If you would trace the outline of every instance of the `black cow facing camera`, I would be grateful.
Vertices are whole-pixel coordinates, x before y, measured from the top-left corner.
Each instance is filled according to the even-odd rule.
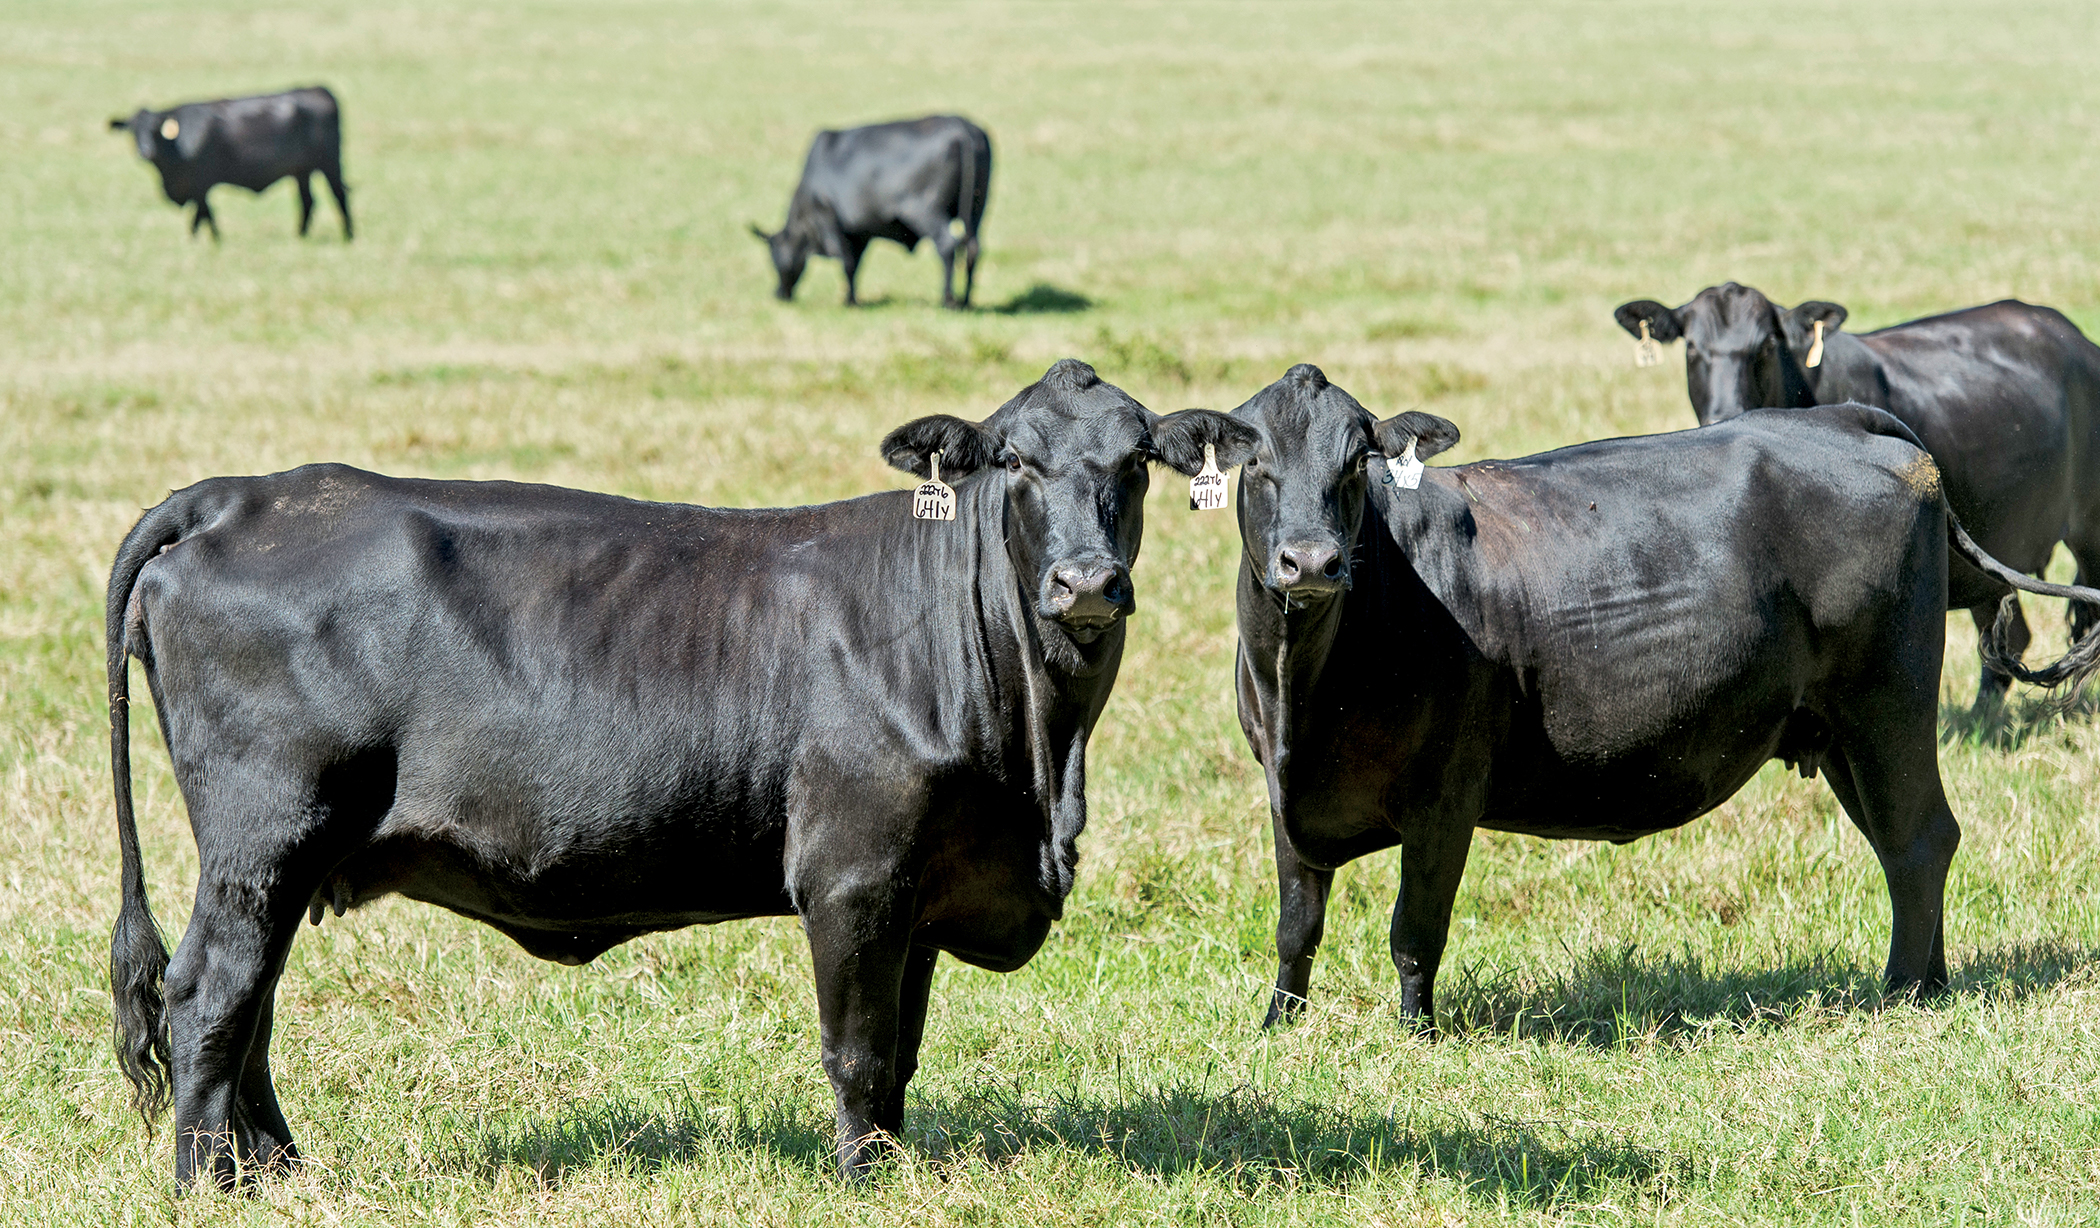
[[[920,492],[899,490],[808,508],[713,509],[511,482],[402,480],[335,465],[196,483],[146,513],[119,548],[107,594],[107,663],[123,900],[111,945],[119,1061],[148,1117],[173,1100],[176,1176],[222,1184],[298,1160],[268,1067],[275,987],[299,925],[397,893],[488,923],[540,958],[576,965],[643,933],[756,916],[799,915],[813,958],[824,1067],[835,1091],[839,1165],[858,1174],[900,1129],[939,952],[997,972],[1026,964],[1066,905],[1086,817],[1086,747],[1120,667],[1151,461],[1195,473],[1208,448],[1236,464],[1254,432],[1209,410],[1156,416],[1080,362],[1063,360],[981,423],[942,415],[905,423],[882,442],[886,460],[928,478],[949,518],[921,519]],[[142,661],[199,849],[197,905],[171,963],[149,910],[129,789],[129,658]]]
[[[1761,409],[1703,429],[1583,444],[1536,456],[1425,470],[1418,462],[1458,440],[1451,422],[1413,411],[1380,422],[1316,368],[1302,364],[1233,412],[1261,435],[1240,483],[1237,694],[1241,728],[1268,777],[1280,894],[1273,1023],[1303,1008],[1336,868],[1385,847],[1403,849],[1389,941],[1405,1014],[1433,1027],[1433,987],[1474,829],[1622,842],[1678,826],[1722,804],[1772,758],[1823,776],[1883,866],[1894,914],[1885,980],[1892,993],[1944,988],[1943,887],[1960,834],[1938,772],[1937,707],[1949,552],[2007,585],[2100,606],[2100,592],[2034,582],[1978,550],[1948,511],[1935,465],[1903,422],[1876,408]],[[2006,660],[1994,634],[1992,659],[2017,677],[2047,685],[2080,681],[2100,666],[2100,638],[2040,671]]]
[[[768,245],[778,279],[777,298],[790,301],[811,254],[841,259],[846,282],[846,305],[858,305],[856,281],[859,262],[870,240],[883,237],[914,251],[921,239],[933,242],[943,264],[943,307],[969,307],[980,250],[978,234],[988,198],[992,148],[984,130],[956,116],[934,116],[817,134],[782,229],[770,234],[755,224],[750,229]],[[954,259],[959,250],[965,257],[965,280],[959,303],[953,292]]]
[[[139,155],[158,169],[167,198],[178,205],[195,205],[190,231],[209,223],[215,242],[221,235],[207,198],[210,188],[226,183],[258,193],[289,175],[297,185],[301,204],[299,235],[307,235],[314,207],[309,177],[317,171],[325,178],[341,213],[346,242],[354,235],[341,169],[339,109],[334,95],[324,87],[310,87],[277,94],[183,104],[166,111],[140,109],[132,117],[111,119],[111,130],[132,132]]]

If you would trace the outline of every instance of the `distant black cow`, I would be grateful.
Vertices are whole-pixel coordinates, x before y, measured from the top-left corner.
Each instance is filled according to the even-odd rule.
[[[2061,539],[2077,559],[2080,585],[2100,580],[2100,350],[2058,311],[2009,300],[1905,323],[1859,336],[1840,331],[1848,312],[1836,303],[1807,302],[1787,312],[1753,289],[1732,282],[1705,290],[1675,310],[1648,299],[1626,303],[1615,311],[1620,324],[1637,337],[1642,323],[1658,342],[1684,337],[1690,397],[1701,424],[1719,423],[1756,406],[1811,406],[1853,401],[1883,407],[1907,424],[1928,447],[1945,476],[1947,498],[1961,522],[1987,552],[2023,572],[2040,573]],[[1968,609],[1981,633],[2010,589],[1957,559],[1950,563],[1949,609]],[[1995,712],[2011,679],[1986,667],[1980,679],[1974,710],[1983,717]],[[2030,639],[2015,602],[2009,650],[2016,658]],[[2082,638],[2094,624],[2092,612],[2074,605],[2072,635]]]
[[[352,224],[340,162],[341,146],[338,103],[328,88],[312,87],[270,95],[184,104],[167,111],[141,109],[128,119],[111,119],[111,130],[130,130],[140,155],[159,169],[165,193],[174,204],[195,204],[191,233],[208,222],[216,241],[220,233],[206,196],[218,184],[233,184],[258,193],[289,175],[297,185],[301,201],[300,235],[307,234],[314,206],[309,177],[317,171],[325,177],[341,213],[346,241],[352,237]]]
[[[860,259],[870,239],[885,238],[913,251],[922,239],[933,241],[943,265],[942,305],[969,307],[980,250],[978,235],[987,201],[991,171],[991,148],[987,133],[969,121],[955,116],[935,116],[818,134],[811,147],[783,229],[770,235],[754,224],[751,231],[767,242],[779,278],[776,297],[789,301],[812,253],[841,259],[846,281],[846,304],[857,305],[856,277]],[[954,257],[959,248],[965,255],[965,283],[959,305],[953,294]],[[951,223],[961,220],[962,236],[955,236]]]
[[[1395,844],[1404,848],[1390,938],[1406,1015],[1433,1025],[1433,983],[1474,828],[1622,842],[1682,824],[1724,802],[1770,758],[1822,774],[1881,859],[1894,907],[1887,982],[1892,991],[1943,987],[1942,888],[1960,833],[1940,786],[1935,735],[1948,543],[2004,582],[2063,595],[1982,555],[1948,518],[1934,465],[1905,426],[1879,409],[1761,410],[1708,429],[1584,444],[1535,457],[1420,471],[1418,490],[1391,479],[1459,438],[1455,425],[1412,411],[1380,423],[1312,366],[1300,365],[1233,413],[1262,436],[1240,482],[1237,695],[1242,730],[1267,773],[1279,877],[1278,976],[1269,1022],[1303,1005],[1336,866]],[[2054,668],[2021,674],[2048,683],[2085,675],[2100,664],[2099,636]]]
[[[954,520],[913,519],[914,493],[900,490],[811,508],[728,510],[650,503],[546,486],[394,479],[335,465],[197,483],[148,512],[119,548],[107,596],[108,678],[124,897],[111,946],[119,1057],[149,1118],[173,1096],[178,1179],[219,1181],[298,1158],[267,1067],[275,984],[299,922],[397,892],[490,923],[536,956],[575,965],[647,932],[760,915],[800,914],[814,959],[825,1068],[836,1091],[840,1165],[857,1172],[901,1121],[938,952],[1004,972],[1035,953],[1070,891],[1085,812],[1085,748],[1121,660],[1150,459],[1196,473],[1206,449],[1252,433],[1208,410],[1157,417],[1080,363],[1066,359],[980,424],[942,415],[906,423],[882,442],[892,465],[953,480]],[[127,654],[142,660],[200,850],[197,906],[171,965],[147,906],[130,795]]]

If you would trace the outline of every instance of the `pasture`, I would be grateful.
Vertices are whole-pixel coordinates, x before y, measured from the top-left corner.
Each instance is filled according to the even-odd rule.
[[[1679,353],[1639,371],[1611,308],[1729,280],[1849,306],[1853,331],[2006,296],[2051,304],[2100,333],[2100,11],[2075,0],[1741,8],[1551,4],[429,4],[406,6],[13,0],[0,21],[0,725],[0,1221],[28,1223],[1369,1224],[2043,1224],[2100,1222],[2100,724],[2020,693],[2003,737],[1960,729],[1977,670],[1967,616],[1949,622],[1942,769],[1965,834],[1948,892],[1949,996],[1923,1005],[1880,999],[1889,910],[1879,866],[1825,788],[1772,766],[1727,806],[1682,830],[1623,847],[1477,835],[1440,987],[1444,1040],[1405,1034],[1385,942],[1397,854],[1343,870],[1304,1022],[1264,1035],[1276,903],[1262,778],[1232,717],[1232,517],[1186,513],[1181,478],[1157,469],[1124,673],[1091,748],[1091,817],[1068,915],[1030,966],[1004,977],[943,961],[899,1160],[866,1187],[836,1181],[805,941],[790,918],[648,936],[577,969],[536,962],[491,929],[397,899],[304,930],[278,991],[277,1086],[310,1165],[251,1199],[175,1196],[165,1135],[148,1142],[110,1052],[106,938],[118,901],[99,620],[111,552],[140,509],[198,478],[334,459],[402,475],[533,480],[720,506],[802,503],[909,484],[875,455],[883,430],[926,412],[982,417],[1059,356],[1080,356],[1156,411],[1235,405],[1296,361],[1313,361],[1380,415],[1422,407],[1465,431],[1446,464],[1690,424]],[[995,142],[977,312],[940,313],[934,258],[874,247],[849,313],[835,262],[819,262],[783,306],[750,221],[776,227],[815,129],[937,111],[970,115]],[[301,242],[292,187],[214,194],[224,243],[197,240],[109,118],[135,108],[316,82],[337,91],[358,239],[344,244],[329,202]],[[136,712],[133,750],[149,890],[171,942],[186,919],[196,857],[151,713]],[[2041,659],[2063,646],[2061,606],[2029,601]]]

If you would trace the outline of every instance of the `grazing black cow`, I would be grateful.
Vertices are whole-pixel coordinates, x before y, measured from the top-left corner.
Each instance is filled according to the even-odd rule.
[[[2080,585],[2100,579],[2100,350],[2058,311],[2009,300],[1905,323],[1862,335],[1841,332],[1847,310],[1831,302],[1805,302],[1788,312],[1756,290],[1732,282],[1705,290],[1675,310],[1648,299],[1626,303],[1615,311],[1618,322],[1637,337],[1643,324],[1658,342],[1684,337],[1690,398],[1702,425],[1724,421],[1755,406],[1820,406],[1851,401],[1885,408],[1911,428],[1929,449],[1944,475],[1948,499],[1960,521],[1987,552],[2023,572],[2040,573],[2061,539],[2077,559]],[[1958,559],[1949,563],[1949,609],[1968,609],[1981,633],[2011,590]],[[2011,676],[1986,667],[1979,682],[1974,715],[1988,719],[2001,705]],[[2030,633],[2014,602],[2010,649],[2015,658],[2026,648]],[[2095,622],[2084,606],[2073,606],[2073,638],[2085,636]]]
[[[301,207],[299,234],[306,235],[314,208],[309,176],[318,171],[325,178],[341,213],[346,242],[354,233],[340,163],[341,144],[338,103],[328,88],[311,87],[270,95],[182,104],[165,111],[141,109],[128,119],[111,119],[111,130],[130,130],[140,156],[158,168],[167,198],[178,205],[195,204],[190,233],[209,223],[215,241],[220,232],[206,198],[210,188],[230,183],[259,193],[287,175],[298,185]]]
[[[1152,414],[1082,363],[1062,360],[981,424],[934,415],[893,430],[881,447],[893,466],[954,479],[951,520],[915,520],[915,492],[888,492],[816,507],[727,511],[532,485],[395,479],[334,465],[206,481],[177,492],[143,517],[118,550],[107,598],[108,676],[124,902],[111,940],[118,1055],[148,1119],[173,1099],[178,1179],[234,1179],[298,1159],[268,1071],[275,985],[298,924],[396,892],[491,924],[536,956],[574,965],[647,932],[762,915],[799,914],[813,953],[825,1068],[836,1092],[840,1166],[855,1174],[901,1121],[938,952],[1001,972],[1023,965],[1063,910],[1085,821],[1085,746],[1118,671],[1151,459],[1196,473],[1206,447],[1252,436],[1221,413]],[[142,660],[200,851],[196,909],[171,964],[147,906],[129,784],[127,655]]]
[[[1894,908],[1887,985],[1929,991],[1946,984],[1941,915],[1945,875],[1960,834],[1937,773],[1936,712],[1948,543],[2010,584],[2065,595],[1988,559],[1949,521],[1934,465],[1900,421],[1868,406],[1759,411],[1707,429],[1584,444],[1539,456],[1425,471],[1396,458],[1429,456],[1457,441],[1455,425],[1416,411],[1379,422],[1314,367],[1301,364],[1233,413],[1262,436],[1240,482],[1237,697],[1242,729],[1268,777],[1279,879],[1278,976],[1269,1023],[1303,1005],[1336,866],[1395,844],[1404,850],[1390,937],[1406,1014],[1433,1027],[1433,983],[1474,828],[1622,842],[1682,824],[1724,802],[1772,757],[1823,775],[1882,860]],[[2090,673],[2100,661],[2099,636],[2051,670],[2020,672],[2045,683]]]
[[[943,307],[969,307],[980,250],[978,234],[988,198],[992,150],[986,133],[970,121],[954,116],[935,116],[817,134],[781,230],[770,235],[754,223],[752,232],[768,243],[778,277],[777,298],[789,301],[811,253],[841,259],[846,282],[846,304],[857,305],[857,267],[870,240],[884,237],[914,251],[921,240],[932,240],[943,264]],[[965,256],[965,281],[959,305],[953,293],[954,258],[959,248]],[[962,236],[953,233],[952,222],[962,222]]]

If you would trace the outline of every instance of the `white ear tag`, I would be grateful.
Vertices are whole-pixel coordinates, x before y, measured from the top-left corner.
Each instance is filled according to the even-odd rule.
[[[1656,366],[1662,362],[1662,353],[1660,343],[1650,335],[1649,326],[1647,319],[1639,320],[1640,337],[1636,345],[1635,362],[1637,369]]]
[[[1819,366],[1823,357],[1824,345],[1823,335],[1825,326],[1824,320],[1815,320],[1813,326],[1814,335],[1811,346],[1805,361],[1805,366],[1809,368],[1815,368]]]
[[[930,480],[915,487],[912,508],[913,518],[954,521],[956,513],[955,492],[940,480],[939,471],[940,451],[936,450],[930,454]]]
[[[1418,489],[1425,465],[1415,456],[1415,441],[1411,438],[1402,456],[1398,459],[1386,457],[1387,476],[1385,481],[1400,489]]]
[[[159,130],[161,137],[167,140],[173,140],[179,135],[180,129],[179,122],[172,116],[165,119]]]
[[[1215,444],[1206,443],[1203,468],[1190,481],[1189,505],[1191,510],[1220,510],[1226,507],[1228,501],[1226,477],[1218,470],[1215,458]]]

